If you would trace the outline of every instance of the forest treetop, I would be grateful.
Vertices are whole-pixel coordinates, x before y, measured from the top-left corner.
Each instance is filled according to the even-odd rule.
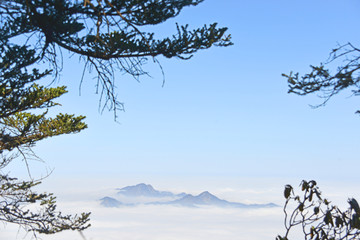
[[[33,189],[41,182],[32,178],[28,160],[38,159],[32,149],[38,141],[51,137],[67,134],[77,133],[87,128],[84,117],[60,113],[53,117],[48,117],[48,110],[60,104],[55,100],[67,92],[65,86],[46,87],[39,85],[38,81],[50,76],[57,78],[62,69],[62,50],[80,57],[84,64],[84,70],[94,70],[97,75],[97,89],[100,94],[100,105],[115,111],[123,108],[122,103],[118,102],[115,91],[115,70],[126,73],[138,80],[141,75],[148,74],[141,68],[149,57],[157,63],[156,56],[171,58],[189,59],[196,51],[214,46],[231,46],[230,36],[225,36],[226,28],[217,28],[216,23],[193,30],[188,30],[188,26],[177,26],[177,34],[161,39],[154,39],[154,33],[140,30],[145,26],[158,24],[178,15],[184,7],[197,5],[203,0],[78,0],[0,0],[0,222],[17,224],[37,237],[37,233],[52,234],[66,230],[83,230],[89,227],[90,213],[83,213],[79,215],[63,215],[56,207],[56,201],[52,193],[38,193]],[[23,158],[31,180],[24,181],[11,177],[4,170],[12,161],[19,158]]]
[[[115,83],[114,75],[116,70],[126,73],[138,80],[140,76],[147,74],[142,67],[150,57],[156,62],[155,57],[162,56],[169,58],[176,57],[182,59],[191,59],[192,54],[202,49],[206,49],[212,46],[228,46],[232,44],[230,35],[226,35],[227,28],[218,28],[216,22],[190,31],[187,25],[181,26],[176,24],[176,34],[160,39],[156,39],[153,32],[148,32],[141,30],[146,26],[157,25],[178,15],[184,7],[197,5],[204,0],[13,0],[0,0],[1,44],[7,46],[15,44],[19,44],[36,52],[34,62],[42,60],[50,63],[56,77],[61,69],[61,50],[67,50],[72,54],[78,55],[84,62],[84,69],[95,70],[97,77],[97,91],[101,94],[102,106],[114,110],[123,109],[123,105],[117,99],[114,91]]]

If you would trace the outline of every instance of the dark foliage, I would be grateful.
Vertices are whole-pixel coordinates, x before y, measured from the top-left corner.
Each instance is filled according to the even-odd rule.
[[[231,46],[230,36],[225,36],[226,28],[218,28],[216,22],[194,30],[189,30],[187,25],[183,26],[176,25],[176,34],[162,39],[155,39],[155,33],[141,30],[163,22],[178,15],[184,7],[197,5],[204,0],[0,0],[0,221],[16,224],[35,235],[38,233],[51,234],[66,230],[83,230],[89,227],[89,212],[74,216],[64,215],[56,209],[55,197],[50,193],[36,193],[33,188],[41,182],[31,177],[28,159],[37,158],[31,149],[37,142],[49,137],[79,132],[88,126],[82,120],[86,117],[60,113],[54,117],[48,117],[48,109],[60,105],[54,100],[67,92],[65,87],[45,87],[37,84],[38,80],[48,77],[57,78],[62,69],[62,50],[77,56],[84,62],[84,70],[95,71],[97,78],[97,90],[100,94],[100,106],[113,110],[116,117],[116,110],[123,110],[123,104],[117,100],[115,90],[115,70],[126,73],[138,80],[140,76],[148,73],[141,68],[150,59],[158,63],[157,57],[188,59],[197,51],[215,46]],[[31,181],[21,181],[4,172],[4,168],[12,161],[21,157],[27,167]]]
[[[13,160],[21,156],[27,165],[28,159],[35,156],[32,151],[32,147],[39,141],[45,138],[59,135],[79,132],[87,127],[83,121],[84,117],[65,114],[59,114],[53,118],[47,117],[47,109],[59,105],[52,100],[67,92],[65,87],[45,88],[34,83],[49,74],[48,69],[41,73],[37,68],[30,69],[36,60],[35,51],[29,49],[25,46],[6,44],[0,45],[1,52],[0,69],[0,221],[16,224],[28,231],[32,232],[36,237],[36,233],[50,234],[66,230],[83,230],[89,227],[89,213],[83,213],[79,216],[64,215],[56,209],[55,197],[50,193],[37,193],[32,189],[41,182],[35,180],[21,181],[4,173],[4,168]],[[40,111],[40,114],[35,114],[34,110]]]
[[[123,109],[123,104],[117,100],[115,91],[115,70],[126,73],[138,80],[140,76],[148,73],[141,68],[149,58],[158,63],[155,57],[162,56],[169,58],[176,57],[182,59],[191,59],[192,54],[202,49],[206,49],[214,45],[221,46],[231,46],[230,36],[225,36],[226,28],[218,28],[216,23],[210,24],[194,30],[189,30],[187,25],[183,26],[176,26],[176,34],[162,39],[155,39],[155,33],[143,31],[142,28],[162,23],[169,19],[177,16],[184,7],[197,5],[204,0],[52,0],[1,0],[0,5],[0,16],[2,43],[6,44],[12,39],[20,39],[35,52],[34,61],[44,60],[51,63],[55,75],[61,70],[60,50],[67,50],[72,54],[77,55],[85,62],[84,67],[97,73],[97,90],[101,95],[100,104],[103,108],[107,107],[115,112]]]
[[[314,106],[316,107],[325,105],[333,96],[345,90],[351,90],[353,96],[360,96],[360,50],[350,43],[347,44],[342,45],[332,50],[329,57],[329,60],[319,66],[311,66],[312,72],[299,77],[299,73],[282,74],[288,79],[289,87],[289,93],[293,93],[299,95],[306,95],[314,93],[318,93],[319,96],[325,100],[320,105]],[[360,113],[359,109],[356,113]]]
[[[340,209],[336,206],[332,205],[330,201],[322,197],[321,193],[315,181],[303,181],[300,185],[302,193],[296,196],[291,185],[285,185],[284,196],[286,200],[284,207],[285,218],[284,222],[286,231],[284,236],[277,236],[276,240],[288,240],[290,233],[294,231],[297,227],[301,229],[305,240],[352,240],[359,239],[360,235],[360,209],[357,202],[354,198],[348,199],[349,208],[344,211]]]

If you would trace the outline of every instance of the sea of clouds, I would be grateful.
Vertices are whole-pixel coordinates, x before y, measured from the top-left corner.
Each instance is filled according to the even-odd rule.
[[[112,186],[88,184],[89,188],[80,187],[75,183],[71,184],[62,182],[60,186],[69,186],[64,190],[55,192],[58,197],[58,208],[67,213],[91,212],[91,227],[82,233],[76,232],[66,232],[53,235],[38,235],[39,239],[48,240],[61,240],[65,239],[78,240],[187,240],[255,240],[274,239],[279,234],[284,234],[285,230],[283,223],[284,215],[282,207],[253,209],[227,208],[207,207],[191,208],[161,205],[142,205],[130,207],[106,208],[101,206],[99,199],[107,195],[114,196],[117,187],[123,187],[129,185],[125,182],[121,185]],[[204,190],[208,190],[220,198],[232,201],[247,203],[264,203],[273,202],[281,206],[285,203],[282,194],[283,185],[276,181],[272,182],[259,181],[265,184],[251,184],[247,181],[237,185],[220,183],[218,185],[210,184],[206,187],[202,184],[179,183],[166,185],[160,181],[152,185],[158,190],[168,190],[180,193],[185,191],[193,194],[197,194]],[[0,239],[33,239],[33,236],[10,224],[0,224]],[[340,190],[338,187],[334,188],[331,184],[325,184],[324,189],[329,191],[323,193],[333,199],[341,199],[346,207],[346,194],[353,192],[353,188],[349,188],[349,193],[334,192],[330,190]],[[135,184],[139,182],[131,182]],[[49,184],[54,187],[54,184]]]
[[[144,205],[135,207],[113,208],[104,208],[89,202],[74,202],[61,204],[61,208],[68,211],[71,209],[78,212],[82,210],[91,210],[92,213],[91,228],[83,232],[83,236],[88,240],[117,240],[121,239],[132,240],[198,240],[202,239],[207,240],[222,240],[229,239],[233,240],[240,239],[274,239],[276,235],[282,231],[282,212],[280,208],[262,209],[239,209],[203,208],[189,208],[169,206],[149,206]],[[1,239],[31,239],[31,235],[26,236],[22,230],[18,232],[12,227],[9,224],[5,232],[1,231]],[[75,239],[83,240],[84,238],[77,232],[67,232],[49,236],[40,236],[43,240],[52,239]]]

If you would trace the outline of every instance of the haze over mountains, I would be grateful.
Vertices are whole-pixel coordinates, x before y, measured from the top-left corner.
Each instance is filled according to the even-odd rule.
[[[259,204],[247,204],[234,202],[230,202],[219,198],[207,191],[205,191],[196,196],[189,194],[183,193],[177,194],[167,191],[159,191],[155,189],[149,184],[141,183],[133,186],[129,186],[119,189],[117,193],[118,197],[117,198],[125,197],[133,199],[133,203],[125,203],[115,198],[109,197],[105,197],[100,200],[100,204],[105,207],[114,207],[131,206],[135,206],[140,203],[136,200],[139,198],[147,198],[147,201],[141,203],[143,204],[150,205],[169,205],[189,207],[195,207],[208,206],[223,207],[230,208],[228,207],[243,208],[262,208],[277,207],[277,205],[273,203]]]
[[[160,191],[156,190],[149,184],[147,184],[141,183],[133,186],[129,186],[116,190],[119,190],[118,194],[119,194],[131,197],[152,197],[156,198],[171,197],[182,197],[186,195],[186,193],[175,194],[171,192],[167,191]]]

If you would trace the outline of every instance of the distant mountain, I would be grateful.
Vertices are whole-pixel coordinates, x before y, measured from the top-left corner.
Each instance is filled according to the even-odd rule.
[[[118,194],[131,197],[152,197],[156,198],[169,197],[175,197],[179,198],[184,196],[186,195],[185,193],[177,194],[167,191],[160,191],[156,190],[149,184],[147,184],[141,183],[133,186],[129,186],[116,190],[119,190]]]
[[[167,191],[159,191],[155,189],[149,184],[141,183],[133,186],[129,186],[119,189],[118,194],[128,197],[141,197],[160,198],[164,198],[169,197],[176,200],[171,200],[165,199],[160,201],[154,202],[142,202],[142,204],[153,205],[173,205],[190,207],[211,206],[230,208],[262,208],[277,207],[278,205],[272,203],[262,204],[247,204],[235,202],[230,202],[219,198],[212,194],[207,191],[205,191],[196,196],[189,194],[183,193],[179,194],[175,194],[171,192]],[[109,197],[105,197],[101,199],[101,205],[105,207],[133,206],[139,204],[139,202],[134,202],[130,204],[125,204],[121,202],[114,198]]]
[[[267,208],[278,207],[280,206],[273,203],[268,203],[266,204],[247,204],[246,206],[249,208]]]
[[[118,207],[122,205],[123,204],[119,201],[113,198],[109,197],[105,197],[101,199],[100,200],[100,204],[105,207]]]
[[[206,191],[196,196],[189,194],[179,199],[172,201],[167,202],[166,204],[181,205],[181,206],[194,207],[200,205],[208,205],[219,206],[223,207],[229,205],[229,204],[230,203],[225,200],[220,199],[207,191]]]
[[[228,207],[245,208],[257,208],[270,207],[274,207],[278,206],[272,203],[266,204],[246,204],[234,202],[230,202],[219,198],[212,194],[207,191],[206,191],[196,196],[189,194],[180,199],[179,199],[172,201],[162,203],[160,202],[154,203],[157,204],[164,204],[177,205],[189,207],[206,206]]]

